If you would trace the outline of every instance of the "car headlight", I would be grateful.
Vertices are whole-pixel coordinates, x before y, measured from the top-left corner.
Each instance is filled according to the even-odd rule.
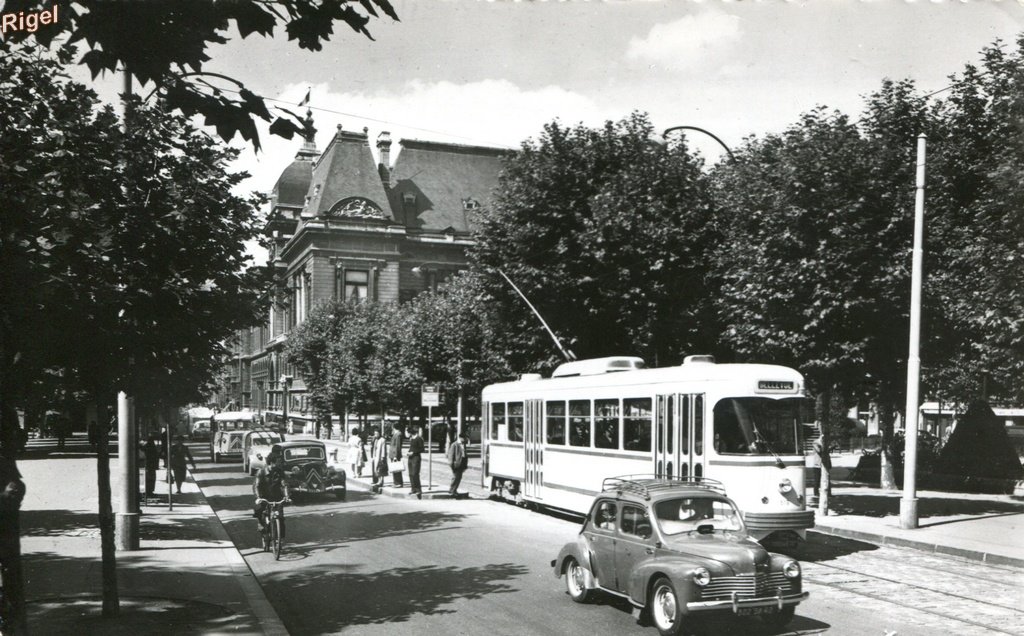
[[[292,474],[297,476],[301,474],[301,468],[300,466],[296,466],[291,469]]]
[[[780,481],[778,488],[780,493],[785,494],[791,492],[793,489],[792,483],[789,478],[785,478]]]
[[[801,573],[800,564],[796,561],[788,561],[783,567],[783,571],[786,577],[791,579],[799,577]]]
[[[706,568],[698,567],[693,571],[693,579],[695,584],[700,587],[705,587],[711,582],[711,574]]]

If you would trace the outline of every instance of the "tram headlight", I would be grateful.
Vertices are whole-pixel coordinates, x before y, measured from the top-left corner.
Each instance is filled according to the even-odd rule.
[[[786,577],[791,579],[799,577],[801,573],[800,564],[796,561],[788,561],[783,567],[783,571]]]
[[[793,486],[791,481],[789,478],[785,478],[780,481],[778,488],[780,493],[787,494],[793,491]]]
[[[711,574],[706,568],[698,567],[693,571],[693,579],[695,584],[700,587],[705,587],[711,582]]]

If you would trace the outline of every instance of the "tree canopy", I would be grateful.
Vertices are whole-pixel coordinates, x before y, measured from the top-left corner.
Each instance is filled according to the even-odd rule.
[[[71,44],[82,44],[88,49],[78,61],[87,66],[94,77],[104,72],[128,71],[143,85],[152,85],[167,107],[188,116],[199,115],[227,142],[238,133],[258,150],[260,146],[256,119],[272,122],[270,132],[289,138],[303,129],[299,117],[282,108],[273,116],[263,97],[247,89],[241,81],[209,71],[209,46],[226,43],[230,35],[274,37],[275,28],[282,26],[289,40],[294,40],[302,50],[318,51],[333,37],[336,23],[370,39],[369,23],[383,14],[397,21],[398,17],[388,0],[233,0],[225,3],[206,0],[156,0],[140,2],[111,2],[107,0],[5,0],[3,12],[36,11],[58,4],[59,16],[55,23],[40,26],[35,32],[12,31],[4,36],[6,42],[19,42],[31,37],[44,46],[59,38]]]
[[[31,49],[18,49],[0,59],[4,78],[0,122],[6,129],[0,147],[4,213],[0,221],[0,293],[3,297],[2,381],[4,399],[18,400],[41,375],[57,373],[67,389],[88,391],[95,399],[123,389],[147,402],[178,404],[197,398],[212,378],[232,332],[258,322],[269,277],[262,268],[249,267],[245,242],[259,238],[261,197],[239,198],[230,192],[246,175],[229,173],[226,168],[236,154],[189,124],[185,117],[134,102],[127,134],[109,107],[101,107],[91,90],[61,78],[61,64],[70,54],[54,59]]]
[[[651,143],[653,129],[646,115],[636,114],[594,130],[581,125],[569,128],[555,122],[546,125],[538,138],[525,141],[519,151],[508,159],[492,206],[482,212],[471,257],[474,267],[485,276],[486,288],[501,319],[514,335],[518,350],[510,361],[517,368],[558,361],[550,340],[525,304],[496,272],[505,272],[578,356],[641,355],[651,363],[664,364],[693,352],[715,352],[709,300],[713,295],[707,257],[715,245],[712,203],[700,161],[681,143],[666,147]]]

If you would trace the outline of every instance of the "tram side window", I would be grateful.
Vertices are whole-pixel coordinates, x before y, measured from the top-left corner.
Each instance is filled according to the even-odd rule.
[[[650,398],[623,399],[623,446],[625,450],[650,452],[651,448],[652,428],[652,402]]]
[[[523,442],[523,410],[524,406],[522,402],[512,402],[508,404],[508,441]]]
[[[556,445],[564,445],[566,437],[566,403],[562,401],[546,403],[546,440],[547,444]]]
[[[589,400],[575,400],[569,402],[570,410],[570,437],[569,442],[571,446],[587,447],[591,447],[591,412]]]
[[[620,424],[618,399],[607,399],[605,400],[595,400],[594,412],[595,416],[595,447],[605,449],[619,449],[619,432]]]
[[[505,403],[494,403],[492,406],[491,429],[491,440],[499,440],[499,427],[505,425]]]

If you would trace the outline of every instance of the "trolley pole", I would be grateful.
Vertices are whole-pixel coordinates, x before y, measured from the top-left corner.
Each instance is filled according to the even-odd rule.
[[[906,529],[918,528],[918,500],[916,496],[916,474],[919,407],[921,298],[923,250],[923,221],[924,213],[926,136],[922,134],[917,139],[916,189],[912,263],[912,276],[909,345],[907,368],[907,390],[905,410],[905,441],[904,490],[900,505],[900,527]]]

